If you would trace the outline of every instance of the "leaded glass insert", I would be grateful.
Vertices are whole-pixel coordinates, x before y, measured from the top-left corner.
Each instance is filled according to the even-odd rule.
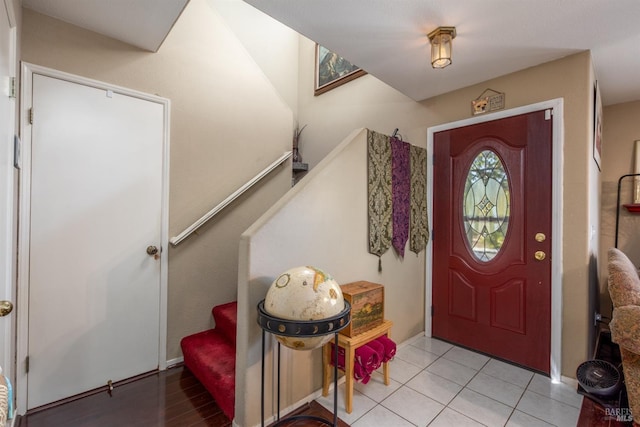
[[[481,262],[488,262],[498,254],[504,242],[508,230],[510,211],[510,191],[508,179],[504,166],[496,153],[490,150],[485,150],[478,154],[472,163],[466,179],[462,202],[463,206],[463,222],[467,240],[474,256]]]

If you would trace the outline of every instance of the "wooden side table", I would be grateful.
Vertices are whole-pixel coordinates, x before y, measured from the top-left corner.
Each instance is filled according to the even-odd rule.
[[[355,350],[381,336],[389,336],[393,322],[389,320],[384,320],[382,324],[372,329],[352,337],[338,334],[338,345],[345,349],[345,367],[344,371],[346,380],[345,409],[347,413],[351,413],[353,404],[353,387],[354,383],[353,370],[354,366]],[[323,350],[323,396],[327,396],[329,391],[329,386],[331,382],[331,373],[333,370],[331,366],[331,342],[324,345]],[[383,364],[384,385],[389,385],[389,361]]]

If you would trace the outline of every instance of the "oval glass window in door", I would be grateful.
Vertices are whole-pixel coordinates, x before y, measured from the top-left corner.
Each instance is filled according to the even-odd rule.
[[[493,259],[501,250],[508,230],[510,211],[510,191],[508,177],[503,164],[495,152],[488,150],[484,150],[475,157],[467,174],[462,203],[463,223],[468,245],[476,259],[482,262],[487,262]]]

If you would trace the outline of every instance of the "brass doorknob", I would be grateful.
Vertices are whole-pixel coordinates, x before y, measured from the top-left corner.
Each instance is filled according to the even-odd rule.
[[[0,301],[0,317],[2,317],[6,316],[11,313],[13,308],[13,304],[9,301],[3,300],[4,301]]]
[[[156,255],[158,252],[158,248],[155,246],[151,245],[146,248],[146,253],[151,256]]]
[[[535,259],[539,261],[541,261],[545,259],[546,257],[546,253],[542,251],[536,251],[534,254]]]

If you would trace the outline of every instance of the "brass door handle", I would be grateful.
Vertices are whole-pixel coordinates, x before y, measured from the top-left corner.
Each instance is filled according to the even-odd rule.
[[[155,246],[151,245],[146,248],[146,253],[151,256],[156,255],[158,252],[158,248]]]
[[[9,301],[3,300],[4,301],[0,301],[0,317],[2,317],[6,316],[11,313],[13,308],[13,304]]]
[[[541,261],[545,259],[546,257],[546,253],[542,251],[536,251],[534,254],[535,259],[539,261]]]

